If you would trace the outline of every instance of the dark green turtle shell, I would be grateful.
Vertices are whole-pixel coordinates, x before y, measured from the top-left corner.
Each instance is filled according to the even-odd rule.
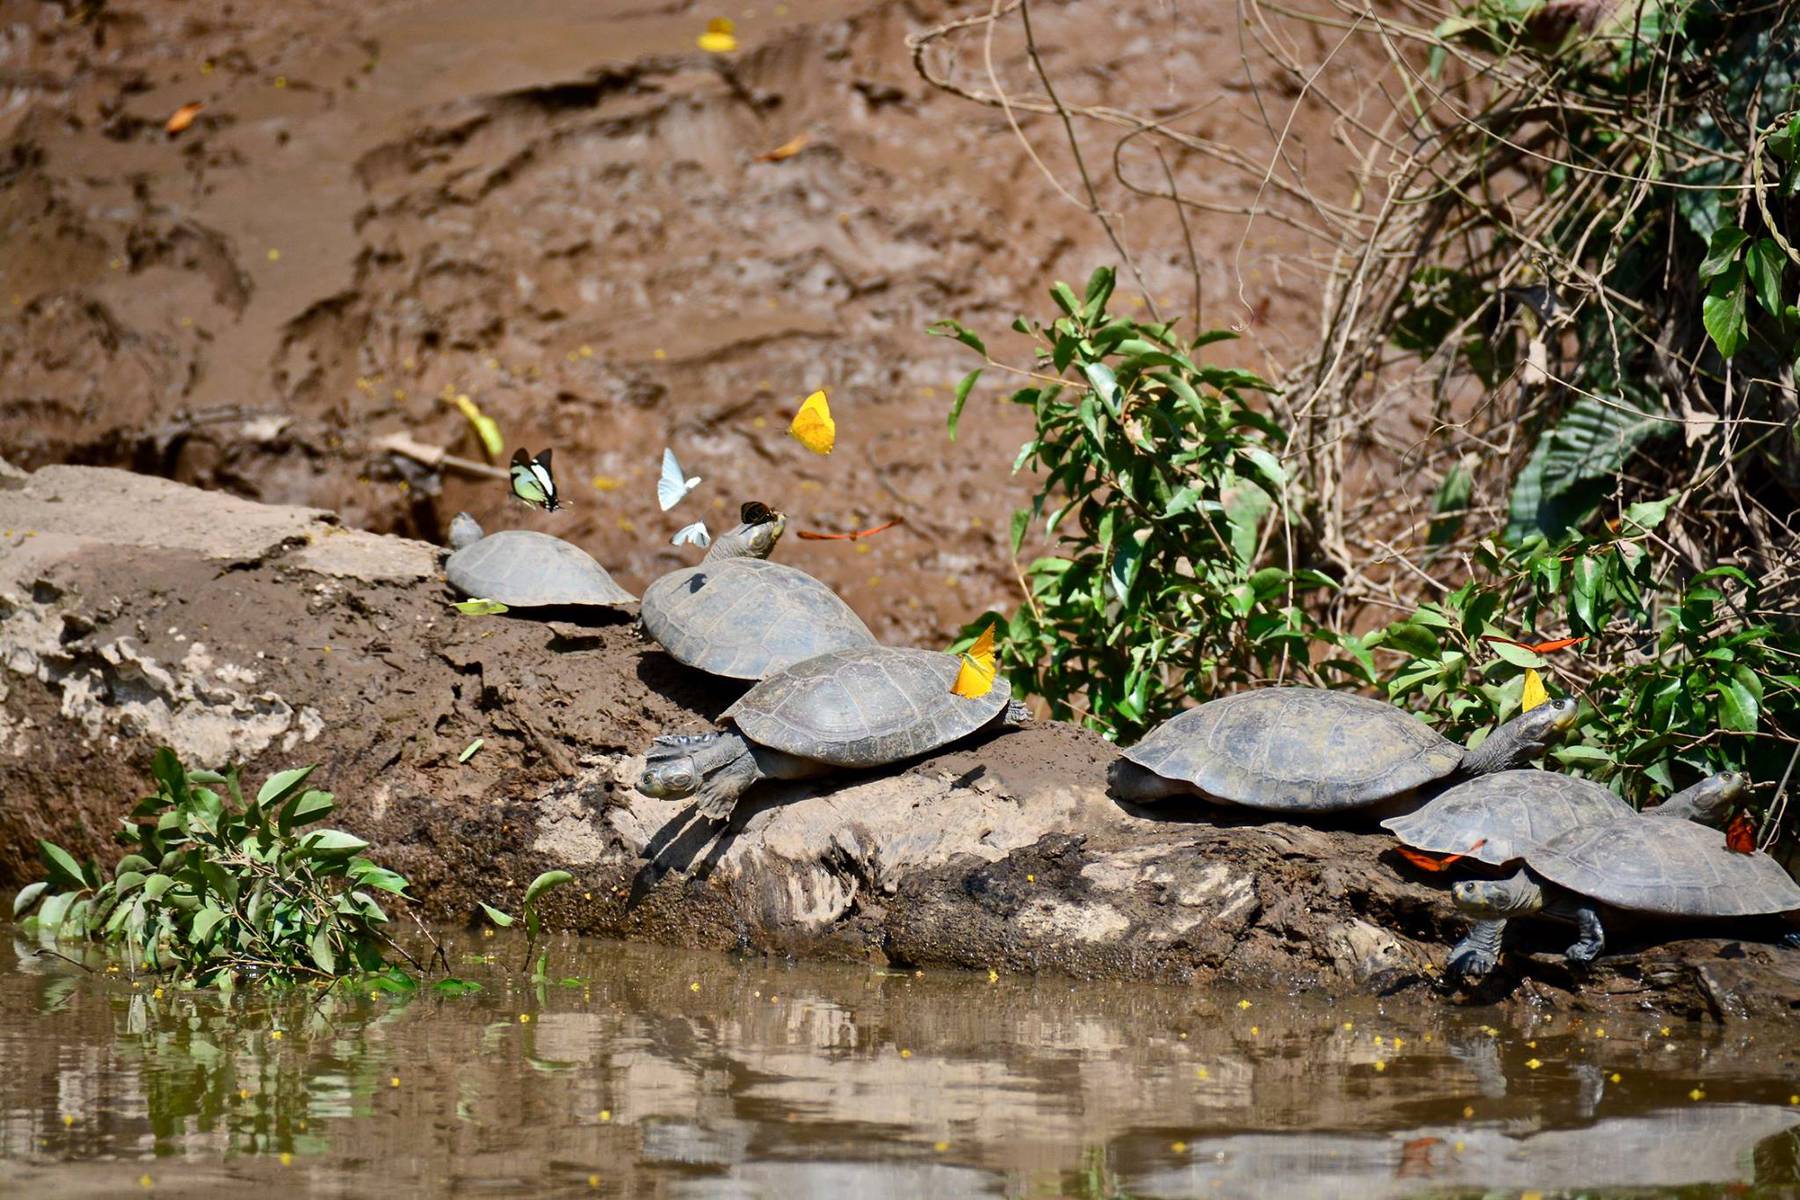
[[[894,762],[928,752],[973,733],[1007,709],[1011,690],[1004,678],[997,678],[989,692],[976,700],[951,693],[960,665],[960,657],[935,651],[872,644],[819,655],[776,672],[751,689],[724,713],[748,739],[782,752],[843,767],[870,767]]]
[[[640,613],[646,631],[679,662],[713,674],[732,678],[758,680],[797,662],[834,650],[874,644],[874,636],[850,607],[826,585],[796,568],[762,559],[739,557],[704,562],[663,575],[646,589]]]
[[[1461,765],[1464,749],[1392,705],[1354,695],[1299,687],[1252,690],[1216,699],[1169,719],[1124,754],[1124,758],[1166,778],[1193,783],[1211,799],[1261,809],[1308,812],[1324,812],[1361,807],[1390,799],[1450,775]]]
[[[1460,855],[1496,866],[1505,864],[1575,828],[1631,816],[1635,811],[1607,788],[1587,780],[1540,769],[1513,769],[1475,777],[1451,787],[1414,812],[1384,820],[1381,824],[1408,846],[1431,853]]]
[[[635,603],[636,598],[622,587],[584,550],[560,538],[530,530],[508,530],[489,534],[453,552],[445,563],[446,576],[454,588],[468,596],[494,600],[519,608],[568,605],[623,606]]]
[[[1635,815],[1575,829],[1525,854],[1525,862],[1542,877],[1569,890],[1624,910],[1684,917],[1740,917],[1800,911],[1800,886],[1775,859],[1760,851],[1746,855],[1729,849],[1723,832],[1682,818]]]

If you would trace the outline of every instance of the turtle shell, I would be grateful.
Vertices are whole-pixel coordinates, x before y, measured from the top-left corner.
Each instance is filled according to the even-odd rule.
[[[1550,882],[1617,908],[1653,914],[1692,917],[1742,917],[1800,910],[1800,887],[1774,859],[1762,852],[1743,854],[1728,849],[1724,833],[1685,819],[1637,815],[1575,829],[1524,855],[1528,865]]]
[[[1321,812],[1361,807],[1390,799],[1451,774],[1461,763],[1464,750],[1396,707],[1356,695],[1294,687],[1248,691],[1216,699],[1169,719],[1124,754],[1125,758],[1165,778],[1193,783],[1212,799],[1260,809]]]
[[[588,553],[567,541],[535,531],[509,530],[492,533],[450,554],[444,569],[451,585],[468,596],[496,600],[515,608],[568,605],[625,606],[637,599],[619,585]]]
[[[788,666],[833,650],[875,644],[874,636],[850,607],[829,587],[804,572],[790,566],[754,558],[727,558],[680,569],[655,580],[646,590],[640,612],[646,631],[678,661],[711,674],[756,681]]]
[[[957,656],[933,651],[871,644],[819,655],[776,672],[752,688],[724,713],[752,741],[779,751],[843,767],[867,767],[890,763],[931,751],[976,731],[1003,711],[1011,698],[1007,681],[997,677],[989,693],[975,700],[951,692],[961,662]]]
[[[1460,855],[1499,867],[1577,827],[1633,816],[1634,810],[1605,787],[1591,781],[1540,769],[1514,769],[1478,776],[1444,791],[1416,811],[1384,820],[1381,824],[1407,845],[1430,853]]]

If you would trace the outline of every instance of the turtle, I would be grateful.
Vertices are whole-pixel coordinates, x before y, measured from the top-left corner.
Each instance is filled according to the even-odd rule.
[[[465,595],[498,601],[514,608],[575,605],[584,606],[621,607],[637,602],[635,597],[619,585],[587,552],[567,541],[532,530],[504,530],[487,536],[471,513],[461,512],[452,521],[448,537],[453,550],[445,563],[445,573],[452,586]]]
[[[1421,789],[1436,790],[1466,778],[1510,768],[1542,755],[1550,741],[1574,724],[1577,705],[1567,699],[1546,702],[1500,726],[1475,749],[1464,749],[1393,705],[1351,694],[1301,687],[1279,687],[1243,692],[1215,699],[1168,719],[1114,762],[1109,773],[1114,796],[1130,801],[1196,794],[1211,801],[1270,811],[1328,813],[1380,805],[1394,810],[1417,799]]]
[[[1576,827],[1523,854],[1524,868],[1505,880],[1462,880],[1451,888],[1455,906],[1478,923],[1502,921],[1518,916],[1542,915],[1576,923],[1578,938],[1564,953],[1571,965],[1582,966],[1594,960],[1605,947],[1604,910],[1681,918],[1738,918],[1800,911],[1800,885],[1771,857],[1760,851],[1742,853],[1729,849],[1722,833],[1699,822],[1720,816],[1747,789],[1743,775],[1729,772],[1713,776],[1663,805],[1645,812]],[[1463,945],[1457,972],[1474,979],[1494,969],[1500,944],[1469,944],[1473,935]]]
[[[786,524],[781,514],[772,514],[769,522],[742,525],[715,540],[703,562],[661,576],[646,589],[639,614],[645,631],[679,662],[710,674],[756,681],[791,665],[831,651],[875,644],[875,637],[851,608],[826,585],[800,569],[766,560]]]
[[[1636,810],[1604,786],[1585,779],[1544,770],[1516,769],[1480,776],[1449,788],[1415,811],[1380,822],[1409,848],[1503,869],[1523,858],[1530,849],[1543,846],[1570,830],[1632,817]],[[1479,921],[1449,954],[1450,974],[1459,974],[1465,962],[1497,955],[1506,924],[1504,920]],[[1654,810],[1665,815],[1687,813],[1707,803],[1713,789],[1734,787],[1731,776],[1718,775],[1698,783]]]
[[[961,664],[959,656],[928,650],[871,644],[830,651],[783,668],[757,683],[721,715],[733,727],[715,733],[659,735],[649,749],[637,791],[655,798],[699,797],[699,815],[715,820],[729,816],[738,797],[761,778],[800,779],[844,769],[870,768],[921,755],[983,729],[1019,725],[1028,720],[1025,706],[1011,700],[1010,686],[1000,677],[981,698],[969,698],[951,692]]]

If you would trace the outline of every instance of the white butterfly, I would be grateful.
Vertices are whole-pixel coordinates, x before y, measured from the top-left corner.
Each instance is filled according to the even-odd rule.
[[[698,521],[684,527],[676,532],[671,540],[671,544],[677,546],[688,543],[703,549],[709,546],[712,539],[703,521]]]
[[[671,449],[665,448],[662,464],[661,475],[657,483],[657,492],[661,510],[666,512],[675,506],[692,490],[700,484],[701,478],[697,476],[684,478],[684,473]]]

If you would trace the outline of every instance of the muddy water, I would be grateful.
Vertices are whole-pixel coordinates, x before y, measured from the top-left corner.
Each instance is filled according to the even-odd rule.
[[[1003,1196],[1044,1197],[1512,1195],[1585,1189],[1617,1194],[1792,1195],[1800,1186],[1800,1036],[1791,1029],[1660,1024],[1652,1016],[1596,1023],[1561,1013],[1496,1026],[1493,1014],[1429,1006],[1206,994],[1186,989],[776,964],[670,950],[567,941],[552,944],[547,982],[517,977],[518,943],[472,939],[450,948],[458,975],[483,985],[478,993],[271,998],[171,992],[35,955],[21,942],[0,943],[0,1191],[34,1195],[239,1194],[249,1184],[335,1195],[475,1193],[679,1197]]]

